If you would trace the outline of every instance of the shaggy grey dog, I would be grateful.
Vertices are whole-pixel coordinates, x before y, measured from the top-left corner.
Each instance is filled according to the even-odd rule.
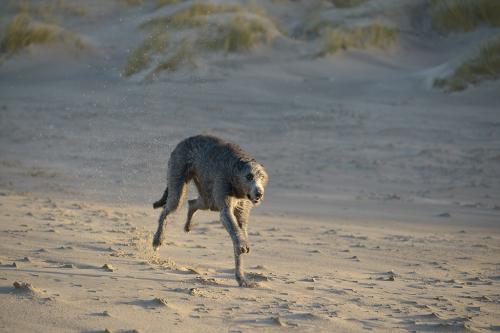
[[[162,244],[164,237],[165,222],[167,215],[177,210],[182,204],[185,198],[189,181],[193,180],[199,194],[198,198],[194,200],[189,200],[188,214],[184,229],[188,233],[191,229],[191,221],[194,214],[197,210],[206,210],[219,211],[222,224],[230,235],[233,243],[235,259],[235,277],[240,286],[252,286],[251,282],[245,279],[243,268],[242,255],[249,252],[247,226],[250,211],[252,207],[260,204],[264,197],[264,190],[268,180],[268,176],[263,166],[257,162],[237,145],[214,136],[199,135],[182,140],[172,152],[168,163],[167,186],[161,199],[153,204],[154,208],[163,207],[158,223],[158,228],[153,240],[153,246],[155,250]]]

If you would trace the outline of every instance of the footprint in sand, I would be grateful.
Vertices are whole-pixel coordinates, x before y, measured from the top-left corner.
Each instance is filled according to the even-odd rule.
[[[160,306],[167,306],[168,304],[167,299],[165,298],[159,297],[157,297],[153,299],[153,303]]]
[[[262,273],[254,272],[248,272],[244,275],[246,275],[246,277],[254,281],[255,282],[265,282],[270,281],[270,277],[267,276]]]

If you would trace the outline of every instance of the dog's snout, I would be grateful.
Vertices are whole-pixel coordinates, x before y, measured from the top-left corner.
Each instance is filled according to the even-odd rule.
[[[262,198],[263,194],[261,191],[257,191],[255,195],[256,199],[260,200]]]

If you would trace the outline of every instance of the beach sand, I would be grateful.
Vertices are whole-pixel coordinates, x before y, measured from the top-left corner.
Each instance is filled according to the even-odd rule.
[[[358,223],[335,218],[320,220],[258,215],[253,218],[250,232],[251,250],[246,261],[247,275],[259,283],[257,288],[239,288],[234,278],[232,249],[226,232],[217,219],[217,214],[203,213],[196,217],[194,230],[187,235],[182,229],[184,217],[179,215],[167,225],[168,243],[156,254],[151,247],[151,236],[156,214],[142,206],[119,207],[94,203],[52,199],[48,197],[2,193],[2,233],[1,252],[0,309],[2,329],[6,331],[97,331],[101,330],[154,332],[159,331],[301,331],[454,331],[497,330],[499,309],[499,232],[494,229],[445,225],[424,226],[385,221]],[[13,282],[31,283],[32,289],[14,288]]]

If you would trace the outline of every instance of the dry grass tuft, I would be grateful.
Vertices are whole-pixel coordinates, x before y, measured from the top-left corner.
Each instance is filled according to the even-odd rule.
[[[167,32],[155,31],[148,36],[139,46],[132,50],[128,57],[127,62],[123,70],[122,69],[122,74],[127,77],[137,73],[142,70],[146,68],[150,65],[153,55],[160,52],[164,50],[168,47],[168,43],[169,37]]]
[[[452,32],[465,32],[473,30],[482,24],[485,24],[498,27],[500,24],[500,1],[496,0],[429,0],[432,22],[434,28],[444,34]]]
[[[180,3],[181,0],[156,0],[155,3],[156,8],[160,8],[166,6]]]
[[[324,46],[317,56],[325,56],[334,54],[341,50],[345,50],[351,48],[355,48],[362,49],[372,47],[380,48],[384,49],[387,48],[396,42],[397,33],[396,29],[375,23],[370,25],[346,29],[341,28],[337,29],[328,29],[324,36]]]
[[[76,47],[77,49],[81,49],[85,48],[85,44],[78,36],[71,32],[65,31],[53,26],[35,23],[28,14],[18,14],[10,20],[2,34],[0,44],[0,53],[3,54],[11,55],[33,44],[44,44],[52,42],[59,42]]]
[[[182,43],[178,49],[170,56],[156,66],[152,74],[157,75],[163,71],[174,71],[180,68],[183,64],[188,64],[192,66],[196,66],[196,65],[191,47],[186,43]]]
[[[164,35],[155,34],[132,51],[122,72],[124,76],[130,76],[150,66],[153,61],[153,57],[165,51],[168,56],[156,66],[146,78],[147,80],[164,71],[174,71],[187,64],[196,67],[194,54],[209,50],[221,50],[227,52],[236,52],[249,50],[259,44],[268,42],[277,28],[273,26],[273,22],[267,18],[261,9],[254,6],[228,5],[209,3],[196,2],[190,6],[180,10],[167,17],[156,18],[143,23],[140,28],[155,31],[166,31],[170,29],[180,29],[179,34],[171,35],[175,38],[167,45],[166,40],[157,37]],[[171,1],[158,0],[157,4],[171,4]]]
[[[362,4],[368,0],[329,0],[338,8],[350,8],[358,6]]]
[[[178,11],[168,17],[154,18],[140,25],[141,28],[149,29],[151,28],[158,29],[175,28],[198,27],[205,23],[208,15],[216,13],[233,12],[240,10],[240,6],[236,5],[222,5],[207,3],[203,3],[196,3],[185,9]]]
[[[39,20],[44,22],[59,23],[62,19],[63,16],[83,16],[87,15],[87,11],[86,7],[76,5],[68,3],[64,0],[54,0],[46,2],[39,1],[34,3],[25,1],[19,1],[13,2],[13,7],[15,11],[21,14],[26,14]]]
[[[500,36],[499,36],[483,45],[476,56],[458,66],[452,74],[445,78],[439,78],[434,80],[434,86],[440,88],[444,89],[449,92],[465,90],[469,85],[476,85],[485,80],[495,80],[500,78]]]
[[[254,18],[249,18],[242,15],[237,15],[227,22],[219,26],[218,26],[215,38],[204,39],[199,42],[212,50],[222,50],[226,52],[234,52],[247,51],[259,44],[268,42],[271,38],[270,30],[261,21]]]
[[[12,18],[4,30],[0,44],[0,53],[12,54],[32,44],[41,44],[55,41],[57,34],[54,28],[45,26],[38,26],[34,25],[30,16],[26,14],[18,14]]]
[[[144,0],[118,0],[123,4],[129,6],[136,6],[144,4]]]
[[[315,21],[310,23],[306,22],[296,31],[296,35],[300,38],[313,39],[317,38],[325,34],[325,32],[340,28],[340,24],[325,20]]]

